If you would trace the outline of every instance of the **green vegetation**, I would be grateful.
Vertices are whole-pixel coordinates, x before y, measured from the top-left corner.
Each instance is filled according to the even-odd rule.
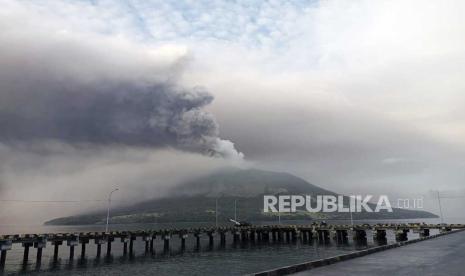
[[[168,222],[196,222],[215,221],[215,202],[218,197],[218,218],[220,222],[227,221],[234,216],[234,202],[237,201],[237,215],[240,220],[255,221],[268,221],[272,219],[277,219],[277,213],[263,213],[263,194],[298,194],[315,196],[320,195],[336,195],[336,194],[311,184],[302,179],[290,174],[265,171],[253,169],[244,170],[234,169],[224,169],[210,175],[193,180],[173,188],[170,197],[142,202],[135,205],[116,209],[112,211],[111,223],[145,223]],[[438,217],[428,212],[397,209],[392,213],[385,212],[377,213],[360,213],[354,214],[354,219],[396,219],[429,218]],[[59,218],[47,222],[45,224],[58,225],[96,224],[105,222],[106,212],[98,212],[91,214],[85,214],[78,216]],[[299,211],[295,213],[281,214],[281,219],[286,220],[339,219],[349,219],[349,213],[311,213],[304,211]]]

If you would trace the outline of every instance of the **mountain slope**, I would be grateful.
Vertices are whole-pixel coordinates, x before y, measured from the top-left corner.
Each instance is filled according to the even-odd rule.
[[[234,216],[234,204],[237,203],[237,215],[242,220],[275,220],[277,215],[272,213],[263,213],[263,195],[277,194],[298,195],[337,195],[337,194],[309,183],[302,179],[291,174],[253,169],[236,169],[226,168],[212,174],[189,181],[173,188],[169,197],[142,202],[131,206],[116,209],[112,211],[112,223],[142,223],[161,222],[214,221],[216,200],[218,199],[218,213],[219,221],[226,221]],[[362,213],[354,214],[355,219],[390,219],[413,218],[428,218],[437,216],[427,212],[397,209],[392,213]],[[91,214],[84,214],[79,216],[59,218],[46,222],[46,224],[61,225],[104,223],[106,212],[96,212]],[[313,219],[317,218],[336,219],[348,219],[348,213],[312,213],[300,211],[292,214],[281,214],[281,219]]]

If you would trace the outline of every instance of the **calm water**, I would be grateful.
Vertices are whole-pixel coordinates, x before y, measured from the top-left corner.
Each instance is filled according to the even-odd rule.
[[[86,259],[80,260],[80,245],[75,248],[75,261],[68,261],[69,248],[65,245],[60,247],[60,260],[56,265],[52,265],[53,248],[49,243],[44,250],[41,267],[36,267],[35,260],[36,249],[31,248],[29,262],[25,268],[22,264],[23,249],[20,244],[15,244],[8,253],[5,274],[78,275],[193,275],[239,275],[256,272],[273,268],[332,256],[346,253],[372,246],[374,246],[370,231],[367,234],[368,245],[356,245],[349,238],[349,243],[345,245],[338,245],[333,242],[329,244],[304,244],[300,242],[275,244],[271,242],[266,244],[249,244],[233,246],[231,235],[227,235],[227,244],[225,248],[218,247],[219,237],[215,238],[216,245],[209,249],[207,237],[203,237],[201,251],[195,250],[194,238],[190,235],[186,243],[186,251],[182,252],[180,248],[180,240],[176,237],[171,238],[171,253],[162,253],[163,245],[159,238],[155,242],[156,256],[145,255],[145,245],[144,241],[136,240],[134,248],[136,255],[132,260],[122,256],[122,244],[117,239],[112,245],[112,257],[95,259],[96,246],[90,242],[87,246],[86,253]],[[0,229],[0,234],[71,232],[104,231],[102,226],[8,226],[2,225]],[[175,228],[206,226],[212,226],[207,223],[177,223],[175,224],[146,224],[112,225],[112,230],[126,230]],[[395,239],[392,233],[388,232],[388,242],[393,243]],[[292,221],[294,222],[282,222],[289,224],[301,224],[309,222]],[[437,223],[437,220],[423,220],[418,221],[429,223]],[[409,239],[418,238],[417,234],[409,233]],[[364,221],[356,223],[377,223],[381,221]],[[102,248],[102,257],[106,251],[105,244]],[[345,221],[333,221],[332,223],[349,223]],[[389,222],[403,222],[399,220]]]

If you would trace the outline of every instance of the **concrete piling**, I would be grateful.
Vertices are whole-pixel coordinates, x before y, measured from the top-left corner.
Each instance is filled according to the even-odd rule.
[[[303,243],[307,243],[308,241],[308,231],[305,231],[305,230],[301,232],[302,234],[302,239]]]
[[[200,250],[200,238],[201,234],[199,232],[195,232],[197,233],[194,233],[194,235],[196,239],[196,249],[199,250]]]
[[[34,248],[38,249],[37,250],[36,263],[37,266],[40,266],[42,259],[42,249],[46,247],[47,241],[46,237],[38,237],[36,242],[34,242]]]
[[[134,241],[136,240],[136,236],[131,235],[129,238],[129,256],[132,257],[134,256]]]
[[[181,250],[184,251],[186,247],[186,240],[188,237],[188,235],[184,233],[182,234],[180,234],[181,242]]]
[[[0,271],[3,271],[5,267],[6,262],[7,250],[1,250],[0,253]]]
[[[395,233],[396,241],[407,241],[408,239],[408,235],[409,229],[399,229],[395,230]]]
[[[69,258],[70,260],[74,259],[74,246],[70,246],[70,251]]]
[[[241,239],[242,242],[246,242],[247,240],[247,231],[243,230],[242,229],[240,233]]]
[[[23,248],[24,248],[23,257],[23,265],[27,264],[29,256],[29,249],[32,245],[33,247],[33,243],[29,242],[26,242],[22,244]]]
[[[81,243],[81,259],[85,259],[86,251],[86,246],[89,242],[89,238],[87,237],[82,237],[79,239],[79,243]]]
[[[352,232],[353,240],[357,241],[361,241],[366,240],[366,231],[363,229],[353,229]]]
[[[164,244],[164,250],[165,252],[169,252],[170,250],[170,238],[171,238],[170,234],[166,234],[163,236]]]
[[[234,230],[233,235],[233,240],[234,244],[237,244],[239,242],[240,238],[240,232],[238,230]]]
[[[52,245],[54,246],[53,261],[55,264],[58,261],[59,247],[60,246],[63,244],[63,241],[59,240],[54,240],[53,242],[52,240]]]
[[[430,236],[430,229],[424,228],[425,229],[421,229],[419,234],[420,236],[420,237],[424,238],[422,237],[426,237]]]
[[[70,250],[69,251],[69,258],[70,260],[74,259],[74,252],[75,246],[77,246],[79,242],[79,237],[75,235],[72,235],[67,238],[67,246],[68,246]]]
[[[114,237],[110,235],[106,237],[107,245],[107,250],[106,255],[107,257],[111,256],[112,244],[113,240],[114,242]]]
[[[126,256],[128,253],[128,244],[129,240],[128,236],[124,235],[126,236],[121,237],[121,241],[123,244],[123,256]]]
[[[326,243],[330,241],[329,234],[329,230],[317,230],[317,237],[319,242],[322,243]]]
[[[291,233],[292,241],[294,242],[298,241],[297,240],[300,236],[300,231],[295,229],[294,230],[293,229]]]
[[[156,234],[151,234],[150,247],[151,248],[149,250],[151,254],[154,254],[155,253],[154,246],[154,241],[156,238]]]
[[[220,242],[221,246],[223,246],[224,247],[226,243],[226,233],[223,231],[221,231],[220,234]]]
[[[249,233],[249,240],[253,243],[255,243],[256,233],[254,230],[251,230]]]
[[[96,258],[100,258],[101,257],[101,253],[102,245],[105,244],[106,240],[104,236],[103,235],[99,235],[95,237],[94,242],[95,243],[97,247]]]
[[[208,232],[207,234],[209,238],[209,247],[213,247],[214,243],[214,232]]]
[[[4,240],[0,239],[0,272],[4,270],[6,262],[6,259],[7,253],[12,247],[12,241],[10,240]]]
[[[143,238],[144,243],[145,241],[145,252],[146,254],[150,252],[151,252],[150,249],[150,244],[152,240],[152,236],[148,235],[144,235]]]
[[[373,237],[374,241],[378,241],[385,240],[386,238],[386,230],[382,229],[374,229],[373,232]]]
[[[286,242],[289,243],[290,241],[290,231],[285,231]]]

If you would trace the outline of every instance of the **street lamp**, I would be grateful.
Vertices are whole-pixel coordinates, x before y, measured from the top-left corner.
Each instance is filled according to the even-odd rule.
[[[107,214],[106,223],[105,233],[108,233],[109,222],[110,212],[111,202],[111,198],[113,193],[119,190],[118,188],[117,188],[113,190],[109,193],[108,202]]]
[[[234,220],[237,221],[237,200],[234,200]]]
[[[218,198],[216,198],[215,203],[215,227],[218,228]]]

